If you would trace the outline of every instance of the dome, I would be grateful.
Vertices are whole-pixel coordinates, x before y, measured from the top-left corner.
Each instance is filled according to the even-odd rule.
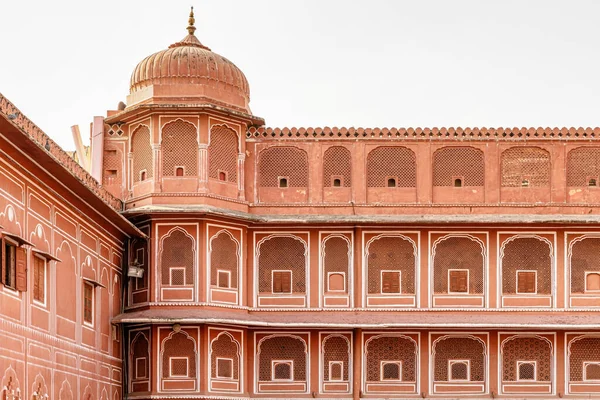
[[[220,106],[227,106],[249,113],[249,86],[247,80],[242,71],[226,58],[212,51],[201,43],[195,35],[193,7],[189,19],[188,34],[182,41],[173,44],[167,49],[160,51],[145,58],[135,67],[130,80],[130,95],[128,99],[128,104],[133,105],[137,103],[213,103]]]

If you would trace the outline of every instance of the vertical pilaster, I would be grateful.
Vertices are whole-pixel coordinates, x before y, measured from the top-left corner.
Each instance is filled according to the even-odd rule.
[[[160,159],[161,155],[161,144],[152,144],[153,160],[153,192],[162,192],[162,172],[163,172],[161,168],[162,164]]]
[[[244,185],[245,179],[244,173],[245,165],[245,153],[239,153],[238,156],[237,170],[238,190],[238,199],[243,200],[245,199],[245,183]]]
[[[127,189],[128,195],[130,198],[133,194],[133,184],[134,180],[133,173],[133,152],[129,151],[127,155],[127,162],[128,167],[127,171],[128,171],[126,179],[127,179]]]
[[[363,377],[362,364],[362,329],[356,328],[353,333],[353,389],[352,391],[354,400],[360,400],[361,396],[362,388]]]
[[[200,143],[198,147],[198,192],[204,193],[208,191],[208,144]]]

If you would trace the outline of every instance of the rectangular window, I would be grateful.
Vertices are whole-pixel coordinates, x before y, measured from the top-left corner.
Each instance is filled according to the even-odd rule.
[[[46,281],[46,260],[40,257],[34,256],[34,269],[33,296],[34,300],[41,303],[45,305]]]
[[[585,274],[586,282],[585,291],[588,292],[596,292],[600,291],[600,272],[586,272]]]
[[[217,378],[227,378],[232,379],[233,377],[233,360],[231,359],[219,358],[216,359],[217,366],[216,370]]]
[[[8,287],[16,290],[16,251],[17,247],[13,244],[8,242],[9,241],[4,240],[4,252],[3,284]]]
[[[272,271],[272,289],[273,293],[291,293],[291,285],[292,275],[291,271]]]
[[[343,379],[343,362],[339,361],[330,361],[329,364],[329,381],[342,381]]]
[[[517,271],[517,293],[522,293],[526,294],[531,293],[536,293],[536,271]]]
[[[135,379],[143,379],[147,378],[146,373],[146,365],[147,359],[144,357],[140,358],[136,358],[135,361],[135,368],[136,366],[135,375]]]
[[[169,362],[170,360],[170,377],[188,377],[188,357],[170,357]]]
[[[470,381],[470,360],[448,360],[449,368],[449,381]]]
[[[84,282],[84,299],[83,316],[84,322],[89,324],[93,324],[93,312],[94,290],[94,285],[88,282]]]
[[[468,293],[468,282],[469,270],[449,270],[449,293]]]
[[[381,361],[380,370],[380,381],[401,381],[401,361]]]
[[[272,360],[272,381],[293,381],[293,361],[289,360]]]
[[[523,380],[532,381],[536,381],[536,370],[537,365],[536,361],[517,361],[517,367],[518,373],[517,380],[519,381]]]
[[[181,286],[185,285],[185,268],[184,268],[175,267],[170,269],[170,285],[173,286]]]
[[[231,287],[230,280],[231,273],[228,271],[218,270],[217,273],[218,274],[217,279],[217,286],[220,288],[229,288]]]
[[[381,293],[400,293],[400,271],[381,271]]]

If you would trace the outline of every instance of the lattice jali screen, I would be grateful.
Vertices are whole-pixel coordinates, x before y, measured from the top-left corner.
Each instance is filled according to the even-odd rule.
[[[366,348],[366,369],[367,381],[380,381],[380,372],[381,361],[400,361],[402,364],[402,381],[416,381],[417,367],[417,350],[416,343],[407,337],[391,336],[381,336],[373,339],[368,342]]]
[[[141,333],[136,335],[132,344],[131,345],[131,363],[133,370],[132,379],[142,379],[149,378],[149,366],[150,362],[149,357],[149,344],[145,336]],[[137,370],[138,366],[137,359],[146,359],[145,363],[141,364],[144,366],[144,370],[141,371]]]
[[[258,167],[259,179],[259,187],[279,187],[279,177],[287,177],[287,187],[308,187],[308,160],[307,153],[300,149],[293,147],[271,147],[264,150],[259,153]]]
[[[140,181],[141,171],[146,170],[146,178],[149,179],[153,177],[153,154],[151,146],[149,128],[145,126],[141,126],[136,129],[132,135],[132,139],[133,167],[133,182],[136,183]]]
[[[415,294],[415,276],[416,262],[415,251],[412,242],[406,239],[399,237],[381,237],[373,241],[368,248],[368,294],[381,293],[381,270],[401,271],[401,294]]]
[[[180,230],[175,230],[162,240],[161,265],[162,284],[167,285],[171,284],[176,285],[193,285],[194,281],[194,245],[193,241],[187,234]],[[185,272],[185,280],[183,277],[184,273],[173,275],[178,278],[177,281],[170,282],[172,268],[183,268]]]
[[[547,242],[537,238],[517,238],[508,242],[504,247],[502,261],[502,285],[504,294],[517,294],[517,270],[532,270],[537,271],[537,294],[551,295],[551,272],[552,268],[551,247]]]
[[[228,182],[237,183],[237,177],[238,141],[237,134],[231,129],[224,126],[217,125],[212,127],[210,134],[210,144],[208,147],[209,171],[209,177],[215,179],[219,179],[219,172],[226,172],[226,177]]]
[[[484,343],[478,339],[467,337],[447,337],[435,342],[434,362],[434,381],[450,381],[449,369],[449,360],[470,360],[470,381],[485,381],[485,368],[486,352]]]
[[[122,152],[115,147],[107,146],[105,149],[103,159],[103,185],[109,185],[114,184],[121,185],[122,181],[123,161]],[[111,174],[110,171],[115,171],[117,174]]]
[[[396,187],[416,187],[416,160],[415,153],[411,150],[405,147],[385,147],[381,146],[371,150],[367,156],[367,187],[388,187],[388,178],[396,178]]]
[[[550,186],[550,173],[551,165],[549,152],[543,149],[536,147],[514,147],[503,151],[501,158],[501,181],[502,187],[520,187],[524,185],[524,181],[527,181],[527,186],[534,187],[546,187]]]
[[[550,343],[543,339],[535,337],[518,337],[504,342],[502,346],[502,373],[503,381],[516,381],[518,376],[517,361],[536,361],[537,377],[537,381],[551,381],[552,350]]]
[[[305,342],[301,339],[297,337],[283,336],[275,336],[266,339],[260,343],[259,352],[259,381],[271,381],[272,377],[272,360],[293,360],[293,376],[295,381],[305,381],[307,373],[306,368],[306,353]]]
[[[597,180],[600,176],[600,147],[579,147],[568,152],[567,157],[567,186],[572,187],[581,187],[588,186],[588,178],[593,178]]]
[[[570,381],[575,382],[579,382],[584,380],[584,363],[600,363],[600,337],[585,337],[580,339],[576,339],[570,342],[569,351],[569,361]],[[586,372],[586,379],[590,381],[590,376],[589,372],[594,370],[593,366],[590,370],[589,366]]]
[[[184,176],[198,176],[198,147],[197,130],[193,124],[180,120],[164,125],[162,132],[162,140],[161,144],[162,158],[162,172],[163,176],[176,176],[176,167],[180,166],[184,168]]]
[[[349,380],[349,351],[350,353],[349,342],[344,337],[338,336],[330,336],[324,340],[323,347],[323,365],[324,371],[323,376],[325,381],[330,381],[329,363],[333,361],[343,362],[343,372],[342,376],[343,380]]]
[[[298,238],[276,236],[265,240],[260,246],[260,254],[258,259],[259,285],[259,293],[272,293],[272,270],[292,270],[292,293],[305,293],[306,287],[306,267],[305,246]]]
[[[600,272],[600,238],[585,238],[574,243],[572,247],[570,270],[571,288],[571,293],[584,293],[586,288],[586,272]]]
[[[434,152],[433,157],[433,186],[450,187],[454,186],[454,179],[458,177],[463,179],[463,186],[484,186],[485,174],[485,167],[483,151],[472,147],[444,147]]]
[[[221,334],[218,339],[212,342],[211,351],[211,378],[217,378],[217,358],[233,359],[233,379],[237,380],[239,377],[239,366],[238,345],[228,334]]]
[[[237,243],[225,232],[220,232],[211,242],[211,285],[218,285],[218,270],[230,271],[230,288],[237,288],[238,280],[238,266],[239,262],[238,247]]]
[[[340,146],[332,146],[325,151],[323,157],[323,187],[329,187],[333,186],[332,181],[333,181],[332,177],[341,177],[342,179],[341,186],[346,187],[351,187],[351,156],[350,152],[347,148]]]
[[[195,344],[193,340],[183,332],[179,332],[173,334],[170,338],[165,341],[163,346],[162,363],[162,378],[169,378],[170,369],[171,365],[170,360],[171,357],[182,357],[188,359],[187,366],[187,378],[194,378],[196,375],[196,359]],[[176,374],[174,370],[172,374]]]
[[[469,271],[469,294],[483,294],[484,290],[484,276],[485,264],[483,252],[481,245],[475,240],[467,237],[450,237],[444,239],[437,243],[435,247],[434,266],[434,293],[448,293],[448,271],[452,269],[465,269]]]
[[[324,266],[324,273],[323,282],[328,282],[328,277],[331,272],[343,272],[345,277],[345,284],[346,292],[348,291],[349,281],[349,245],[347,241],[340,237],[330,237],[324,243],[324,258],[323,262]],[[325,290],[327,290],[327,285],[325,285]]]

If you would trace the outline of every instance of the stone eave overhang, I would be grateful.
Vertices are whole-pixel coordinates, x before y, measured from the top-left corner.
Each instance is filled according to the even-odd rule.
[[[362,215],[345,215],[317,214],[313,215],[271,214],[255,214],[246,212],[230,210],[207,205],[147,205],[123,211],[123,214],[128,217],[134,217],[148,215],[172,215],[179,214],[200,216],[204,215],[229,218],[256,224],[298,224],[303,225],[328,223],[354,225],[383,224],[395,225],[400,224],[422,225],[477,224],[509,224],[529,225],[533,224],[548,225],[600,225],[600,215],[580,214],[567,215],[563,214],[497,214],[493,213],[487,214],[413,214],[391,215],[376,214]]]
[[[179,307],[167,306],[128,312],[119,315],[113,319],[113,323],[130,324],[227,324],[251,327],[308,328],[349,329],[353,328],[374,329],[400,328],[421,329],[447,329],[451,328],[492,329],[596,329],[600,323],[600,311],[584,311],[516,309],[465,310],[461,309],[443,310],[422,309],[406,310],[380,310],[364,309],[358,310],[333,309],[267,310],[251,309],[251,311],[221,310],[199,306]]]
[[[139,119],[141,115],[148,115],[158,113],[181,112],[192,112],[199,113],[210,112],[220,114],[224,116],[233,117],[246,121],[249,125],[256,126],[261,126],[265,123],[264,119],[259,117],[229,108],[206,103],[194,104],[145,104],[141,103],[127,108],[124,110],[111,115],[106,118],[104,122],[108,124],[125,123]]]
[[[123,207],[123,203],[107,191],[82,167],[67,153],[0,93],[0,133],[16,148],[27,155],[56,180],[62,184],[65,189],[70,191],[88,204],[102,218],[128,236],[135,236],[144,237],[146,236],[120,213]]]

